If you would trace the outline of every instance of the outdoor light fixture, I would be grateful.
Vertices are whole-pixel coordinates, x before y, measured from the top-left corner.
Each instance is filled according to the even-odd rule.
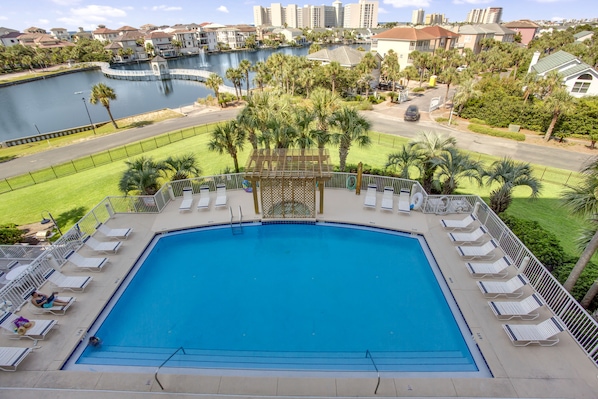
[[[84,97],[83,96],[82,100],[84,104],[89,120],[94,133],[95,136],[96,134],[95,127],[92,121],[88,108],[86,104],[86,101]]]
[[[41,213],[42,219],[40,223],[43,224],[47,224],[51,222],[53,223],[55,228],[56,228],[62,237],[62,233],[57,223],[49,211],[45,210]]]

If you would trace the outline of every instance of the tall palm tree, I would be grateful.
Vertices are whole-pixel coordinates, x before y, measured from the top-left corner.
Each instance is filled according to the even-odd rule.
[[[551,112],[552,116],[550,124],[545,134],[544,139],[545,141],[549,141],[555,126],[560,116],[569,112],[574,109],[574,98],[563,88],[555,88],[552,92],[546,99],[544,103],[545,108]]]
[[[399,62],[398,57],[395,51],[391,49],[385,56],[382,62],[381,67],[381,75],[386,82],[392,82],[392,91],[394,91],[396,82],[400,77],[400,66]]]
[[[331,125],[337,128],[338,132],[332,134],[332,142],[339,145],[339,166],[341,171],[345,171],[346,161],[351,145],[355,142],[358,146],[363,147],[367,146],[371,144],[371,140],[368,134],[371,127],[370,122],[363,118],[354,107],[344,106],[331,115],[330,121]]]
[[[317,88],[310,94],[311,105],[311,109],[316,119],[316,129],[313,133],[315,139],[318,144],[318,148],[323,149],[326,144],[330,141],[330,136],[328,131],[329,127],[329,119],[334,112],[338,109],[340,100],[339,97],[328,90],[323,88]]]
[[[444,103],[448,102],[449,91],[451,84],[455,84],[459,82],[459,78],[460,78],[459,74],[456,72],[456,68],[452,67],[450,67],[446,69],[439,75],[439,78],[442,82],[446,84],[446,88],[445,99]]]
[[[336,88],[340,80],[343,73],[343,69],[341,65],[337,61],[333,61],[326,65],[325,68],[326,74],[329,79],[331,83],[332,93],[335,94],[336,92]]]
[[[315,120],[315,115],[308,108],[304,107],[300,107],[294,111],[293,118],[294,118],[293,122],[297,129],[297,136],[296,143],[301,149],[305,149],[310,148],[317,143],[313,140],[313,135],[312,133]]]
[[[441,194],[450,195],[454,193],[458,187],[459,181],[463,178],[468,178],[470,181],[475,180],[478,184],[482,183],[481,175],[482,173],[482,167],[480,163],[471,159],[467,154],[454,147],[449,147],[446,151],[440,154],[439,158],[435,161],[437,165],[436,177],[440,187]]]
[[[564,205],[572,214],[584,217],[589,221],[593,221],[598,213],[598,158],[594,158],[593,160],[585,165],[581,171],[583,177],[579,185],[569,187],[562,192],[561,199]],[[577,281],[594,254],[598,249],[598,231],[597,229],[586,246],[564,284],[564,288],[571,292]]]
[[[150,157],[142,156],[132,161],[124,161],[128,168],[123,174],[118,184],[119,190],[127,195],[131,193],[143,195],[153,195],[160,189],[159,179],[162,178],[167,168],[165,164],[161,162],[156,162]]]
[[[225,77],[232,82],[235,89],[235,93],[238,101],[240,99],[241,89],[241,82],[243,78],[243,74],[239,68],[232,68],[232,67],[227,69],[225,73]]]
[[[218,103],[221,108],[222,106],[221,102],[220,104],[219,89],[220,87],[223,83],[223,79],[218,75],[214,73],[211,73],[207,79],[205,83],[206,86],[214,91],[217,103]]]
[[[242,59],[244,60],[241,60],[238,66],[238,68],[244,76],[244,79],[246,83],[246,93],[248,97],[249,95],[249,73],[252,69],[252,65],[250,61],[246,59]]]
[[[235,171],[237,174],[239,172],[238,155],[238,150],[243,150],[243,146],[245,141],[245,130],[238,128],[237,120],[227,121],[224,125],[218,125],[211,134],[211,138],[208,144],[208,149],[212,151],[216,151],[222,154],[225,152],[229,154],[233,159]]]
[[[174,157],[172,156],[167,158],[164,162],[165,165],[172,174],[170,177],[171,180],[182,180],[187,179],[190,177],[196,177],[200,175],[201,171],[198,165],[194,154],[188,153],[189,154],[184,154]]]
[[[531,190],[530,197],[535,198],[539,195],[542,187],[541,183],[537,178],[533,176],[533,171],[530,163],[521,163],[513,161],[511,158],[506,157],[493,163],[483,174],[486,179],[487,186],[491,186],[495,182],[499,184],[499,187],[490,193],[490,208],[497,214],[504,212],[508,207],[512,200],[512,192],[515,187],[522,186],[528,186]]]
[[[254,83],[260,88],[260,91],[263,91],[264,85],[270,81],[271,77],[270,70],[264,61],[259,61],[252,67],[252,71],[256,73],[253,79]]]
[[[456,146],[456,140],[454,137],[443,135],[439,135],[433,132],[422,132],[419,136],[409,142],[410,148],[418,153],[422,163],[422,173],[421,180],[422,186],[426,192],[432,193],[434,175],[441,155],[450,148]]]
[[[482,95],[481,91],[477,89],[477,83],[475,79],[471,78],[461,82],[457,89],[453,99],[454,101],[454,106],[458,106],[458,114],[460,115],[463,108],[468,100],[476,98]]]
[[[103,83],[98,83],[92,87],[90,98],[89,100],[91,104],[97,104],[99,101],[106,109],[113,125],[117,129],[119,129],[112,115],[110,108],[110,101],[118,99],[113,89]]]
[[[422,166],[422,159],[419,153],[411,149],[411,147],[404,144],[399,152],[389,154],[385,166],[386,169],[391,169],[398,172],[400,178],[407,179],[411,179],[410,170],[415,168],[419,170],[419,174],[423,175]]]

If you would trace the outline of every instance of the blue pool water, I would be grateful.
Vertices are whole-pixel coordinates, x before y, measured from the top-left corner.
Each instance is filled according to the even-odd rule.
[[[230,226],[166,234],[155,240],[140,261],[141,265],[121,292],[90,332],[102,339],[102,347],[87,347],[75,360],[76,365],[158,366],[178,348],[183,347],[168,363],[166,367],[360,371],[372,371],[372,360],[364,356],[368,350],[381,371],[428,371],[476,372],[478,368],[463,334],[470,335],[460,315],[454,315],[453,297],[445,298],[446,287],[422,238],[398,233],[338,225],[269,224],[244,226],[241,234],[232,234]]]

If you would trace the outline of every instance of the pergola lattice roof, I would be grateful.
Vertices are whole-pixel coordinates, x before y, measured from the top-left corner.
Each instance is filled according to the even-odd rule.
[[[327,179],[331,178],[331,167],[329,161],[330,157],[328,151],[324,149],[254,149],[248,159],[245,170],[245,175],[248,180],[271,179],[289,179],[306,178]]]

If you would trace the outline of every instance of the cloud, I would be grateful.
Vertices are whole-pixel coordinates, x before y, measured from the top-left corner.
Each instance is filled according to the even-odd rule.
[[[474,5],[487,4],[492,2],[494,0],[454,0],[452,4],[461,5],[465,4],[470,5]]]
[[[395,8],[399,8],[412,7],[420,8],[429,7],[430,5],[430,1],[426,0],[383,0],[383,3],[386,4],[390,5]]]
[[[82,0],[52,0],[53,3],[62,6],[74,6],[78,5],[81,1]]]
[[[122,9],[106,6],[91,5],[79,8],[71,8],[69,11],[69,15],[56,19],[60,22],[68,26],[78,27],[81,26],[88,28],[102,24],[106,25],[116,19],[121,20],[126,19],[127,13]]]
[[[0,20],[8,20],[8,17],[2,16],[0,16]]]
[[[159,6],[155,6],[150,9],[153,11],[178,11],[182,10],[182,7],[177,7],[171,6],[161,5]]]
[[[387,12],[384,8],[380,8],[379,6],[378,11],[378,13],[381,14],[388,14],[388,10]]]
[[[217,12],[218,11],[225,13],[229,13],[228,8],[227,10],[226,6],[221,6],[217,8]]]
[[[50,20],[46,19],[39,19],[38,22],[43,25],[46,25],[50,23]]]

